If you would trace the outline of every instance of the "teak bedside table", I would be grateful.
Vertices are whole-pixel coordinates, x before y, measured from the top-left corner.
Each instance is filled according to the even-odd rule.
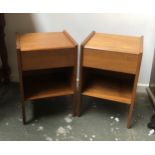
[[[117,35],[108,34],[104,34],[92,32],[84,42],[81,46],[81,62],[79,92],[79,101],[77,107],[76,114],[80,116],[81,98],[81,94],[84,95],[98,98],[108,100],[114,101],[122,103],[129,105],[129,110],[127,127],[130,128],[131,126],[131,120],[136,92],[137,83],[138,79],[141,61],[142,56],[143,44],[143,37],[137,37]]]
[[[52,97],[68,95],[73,95],[73,108],[75,103],[76,83],[77,59],[77,44],[66,31],[61,32],[57,32],[39,33],[30,33],[19,35],[17,35],[16,42],[17,53],[18,59],[19,72],[21,93],[22,97],[22,109],[23,123],[26,124],[25,103],[26,100],[33,100]],[[74,107],[73,112],[74,114]]]

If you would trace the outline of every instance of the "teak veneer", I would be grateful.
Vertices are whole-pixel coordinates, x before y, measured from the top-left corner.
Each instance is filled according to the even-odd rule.
[[[127,127],[130,128],[131,126],[131,120],[136,92],[137,83],[139,74],[142,55],[143,49],[143,37],[126,36],[109,34],[97,33],[93,31],[85,40],[81,45],[81,55],[80,74],[78,94],[79,94],[79,98],[76,110],[76,113],[79,117],[81,106],[81,95],[91,96],[94,97],[126,104],[129,106],[129,110]]]
[[[76,98],[76,83],[77,61],[77,44],[67,32],[63,31],[64,32],[57,32],[35,33],[29,33],[25,34],[17,35],[16,42],[16,46],[18,59],[19,73],[20,83],[20,87],[22,99],[22,110],[23,122],[25,125],[26,121],[25,106],[25,101],[30,100],[34,100],[53,97],[60,96],[69,95],[73,95],[73,115],[74,113]]]

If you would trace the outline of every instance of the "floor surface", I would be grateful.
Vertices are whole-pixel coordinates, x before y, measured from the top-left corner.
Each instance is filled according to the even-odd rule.
[[[0,140],[7,141],[43,141],[47,140],[60,141],[113,141],[117,140],[121,141],[150,140],[155,140],[155,134],[149,135],[150,129],[147,128],[147,124],[150,120],[151,115],[154,113],[154,109],[146,93],[137,93],[135,109],[133,117],[133,125],[131,129],[126,129],[127,121],[127,115],[128,109],[127,105],[123,104],[110,102],[88,97],[83,98],[84,105],[83,106],[83,112],[81,117],[72,117],[71,112],[71,97],[64,97],[54,98],[46,100],[42,100],[33,102],[27,102],[27,114],[29,123],[23,126],[21,116],[21,106],[19,89],[19,85],[16,83],[11,83],[9,86],[0,86]]]

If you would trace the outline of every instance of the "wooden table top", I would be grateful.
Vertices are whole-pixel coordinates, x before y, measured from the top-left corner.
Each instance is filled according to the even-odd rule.
[[[101,50],[110,51],[121,52],[125,53],[138,54],[142,52],[142,45],[143,41],[142,40],[143,37],[128,36],[120,35],[107,34],[99,33],[94,33],[94,34],[88,41],[85,45],[84,48],[96,49]]]
[[[23,34],[19,36],[20,48],[21,51],[36,51],[43,50],[56,49],[71,48],[75,47],[75,43],[74,42],[67,33],[67,32],[63,31],[65,32],[54,32],[36,33],[29,33]]]

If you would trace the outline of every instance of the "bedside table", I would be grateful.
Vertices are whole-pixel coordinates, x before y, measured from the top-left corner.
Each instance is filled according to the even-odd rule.
[[[78,89],[79,95],[79,99],[76,112],[78,116],[80,115],[81,103],[81,95],[84,95],[117,102],[126,104],[129,106],[129,110],[127,127],[130,128],[131,126],[131,120],[133,111],[135,95],[136,95],[136,90],[140,67],[142,55],[143,45],[143,37],[136,37],[119,35],[105,34],[100,33],[92,32],[84,42],[81,46],[81,65],[79,91]]]
[[[22,99],[22,110],[23,122],[25,125],[26,121],[25,106],[25,101],[54,97],[58,96],[71,95],[73,96],[73,114],[74,112],[74,107],[76,100],[75,96],[76,92],[76,83],[77,61],[77,44],[66,31],[61,32],[57,32],[37,33],[30,33],[19,35],[17,35],[16,42],[17,53],[19,70],[20,83],[20,87]]]

